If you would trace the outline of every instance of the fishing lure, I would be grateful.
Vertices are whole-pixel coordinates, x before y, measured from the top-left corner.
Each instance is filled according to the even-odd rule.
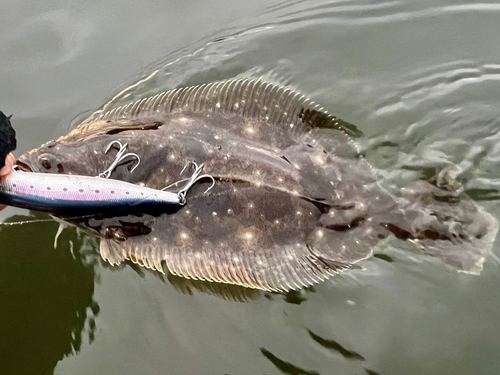
[[[121,181],[87,176],[83,176],[37,173],[30,173],[14,171],[0,181],[0,203],[17,207],[53,213],[65,213],[79,211],[94,211],[98,212],[107,209],[133,207],[137,209],[155,206],[181,205],[185,204],[185,199],[182,194],[147,188]]]
[[[97,177],[87,176],[24,172],[15,170],[0,180],[0,203],[13,206],[56,214],[104,212],[110,209],[132,209],[136,211],[167,206],[181,206],[186,204],[186,195],[189,189],[199,180],[207,177],[212,179],[212,185],[205,192],[211,189],[214,185],[213,177],[209,175],[201,175],[203,164],[199,166],[193,162],[195,170],[191,178],[179,181],[161,190],[152,189],[122,181],[107,178],[119,162],[130,155],[140,158],[135,154],[124,154],[127,145],[120,145],[120,150],[111,167]],[[186,180],[188,181],[182,189],[177,192],[164,191],[172,186]],[[107,150],[116,141],[111,143]]]

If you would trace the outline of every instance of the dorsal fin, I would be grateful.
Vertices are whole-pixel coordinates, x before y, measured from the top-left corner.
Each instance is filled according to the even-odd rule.
[[[342,130],[349,135],[357,137],[362,134],[356,127],[329,114],[321,107],[305,96],[290,89],[260,80],[248,79],[222,81],[170,90],[123,105],[101,113],[88,119],[81,124],[72,133],[84,134],[90,131],[95,132],[98,128],[103,134],[107,123],[110,126],[142,129],[145,124],[157,124],[161,117],[167,114],[177,114],[184,113],[189,114],[206,113],[238,115],[258,121],[265,121],[298,133],[303,133],[313,128],[321,128]]]

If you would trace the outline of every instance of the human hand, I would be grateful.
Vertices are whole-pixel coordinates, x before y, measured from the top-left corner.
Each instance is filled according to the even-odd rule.
[[[15,159],[14,155],[10,152],[6,157],[5,163],[4,167],[0,169],[0,178],[6,176],[10,173],[11,173],[16,160]],[[0,211],[4,209],[6,206],[2,204],[0,204]]]

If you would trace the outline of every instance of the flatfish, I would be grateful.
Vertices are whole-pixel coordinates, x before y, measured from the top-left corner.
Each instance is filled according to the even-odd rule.
[[[192,162],[204,165],[204,172],[215,178],[215,186],[204,194],[211,181],[196,183],[189,192],[186,205],[174,213],[158,212],[132,215],[113,210],[89,217],[71,217],[67,215],[61,218],[100,237],[100,251],[103,258],[114,266],[128,260],[163,273],[165,266],[172,274],[187,278],[238,285],[269,291],[286,291],[316,284],[371,256],[374,248],[382,239],[391,236],[416,243],[425,252],[464,272],[479,273],[499,228],[496,220],[462,192],[445,173],[429,181],[417,181],[395,197],[378,184],[372,169],[358,149],[355,139],[362,134],[356,127],[329,114],[306,97],[288,88],[259,80],[239,79],[175,89],[135,101],[92,116],[67,135],[22,155],[18,166],[26,171],[96,176],[106,170],[113,160],[112,152],[104,153],[113,140],[128,144],[128,150],[141,156],[141,165],[131,174],[127,163],[118,166],[109,177],[159,190],[181,179]]]

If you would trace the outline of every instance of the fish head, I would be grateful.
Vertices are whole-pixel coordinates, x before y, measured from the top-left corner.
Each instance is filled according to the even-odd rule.
[[[50,173],[84,175],[95,176],[99,174],[99,160],[97,152],[95,152],[97,145],[102,143],[97,139],[93,142],[80,142],[76,139],[68,139],[63,137],[55,141],[51,141],[20,156],[17,163],[19,169],[27,172]],[[99,155],[103,154],[99,151]]]

